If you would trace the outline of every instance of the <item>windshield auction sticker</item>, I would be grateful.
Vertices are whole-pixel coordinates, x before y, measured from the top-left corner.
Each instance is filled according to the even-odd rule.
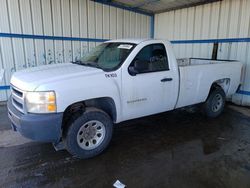
[[[134,45],[126,44],[122,44],[117,47],[123,49],[128,49],[128,50],[132,48],[133,46]]]

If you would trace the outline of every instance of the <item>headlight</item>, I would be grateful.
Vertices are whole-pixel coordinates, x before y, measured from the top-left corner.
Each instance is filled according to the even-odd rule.
[[[56,112],[56,99],[55,92],[51,91],[47,92],[27,92],[26,97],[26,107],[28,112],[33,113],[51,113]]]

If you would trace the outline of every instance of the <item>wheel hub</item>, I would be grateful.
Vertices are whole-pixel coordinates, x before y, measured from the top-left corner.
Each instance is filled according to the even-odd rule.
[[[83,134],[83,138],[86,140],[90,140],[94,137],[96,133],[96,129],[91,126],[88,126],[84,132]]]
[[[221,108],[223,104],[223,99],[221,95],[220,94],[216,94],[213,99],[212,104],[212,111],[215,112],[219,111]]]
[[[91,150],[96,148],[101,144],[104,139],[106,132],[106,130],[104,124],[101,122],[96,120],[92,120],[85,123],[85,124],[81,126],[78,132],[77,137],[77,142],[79,146],[83,149],[87,150]]]

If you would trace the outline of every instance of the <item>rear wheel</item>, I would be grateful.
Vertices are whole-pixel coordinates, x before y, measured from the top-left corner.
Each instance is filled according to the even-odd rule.
[[[215,87],[210,93],[203,107],[205,115],[208,117],[214,118],[218,116],[223,112],[225,104],[225,94],[224,90],[221,87],[217,86],[219,87]]]
[[[109,144],[112,137],[113,129],[113,123],[108,115],[104,112],[98,109],[91,109],[93,110],[88,110],[80,116],[72,118],[69,122],[65,140],[67,150],[73,155],[79,158],[83,158],[84,159],[93,157],[99,154],[105,150]]]

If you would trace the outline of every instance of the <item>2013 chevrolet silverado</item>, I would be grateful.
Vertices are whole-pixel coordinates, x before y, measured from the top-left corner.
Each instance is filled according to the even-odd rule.
[[[54,143],[55,148],[66,148],[71,154],[81,158],[89,158],[100,154],[109,144],[112,136],[114,124],[127,120],[142,117],[196,104],[202,104],[203,112],[209,117],[216,117],[222,113],[225,102],[225,98],[235,93],[240,83],[242,64],[236,61],[231,61],[199,59],[184,59],[176,60],[170,44],[164,40],[142,39],[124,39],[105,42],[92,50],[80,60],[75,62],[41,66],[14,73],[11,79],[11,95],[8,102],[8,113],[14,130],[19,132],[24,136],[37,141]]]

